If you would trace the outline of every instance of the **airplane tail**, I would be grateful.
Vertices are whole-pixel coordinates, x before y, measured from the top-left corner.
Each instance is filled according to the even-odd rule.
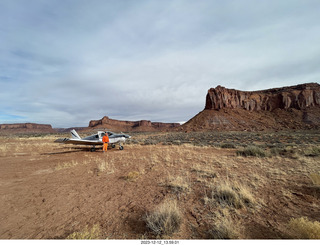
[[[73,129],[72,131],[71,129],[71,133],[72,139],[81,139],[81,138],[77,132]]]

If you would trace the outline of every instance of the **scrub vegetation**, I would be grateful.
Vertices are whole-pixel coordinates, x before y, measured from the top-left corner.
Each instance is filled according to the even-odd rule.
[[[190,239],[319,239],[319,218],[315,214],[320,212],[319,175],[320,171],[318,149],[320,141],[320,133],[280,132],[281,139],[274,133],[202,133],[132,133],[132,139],[124,147],[123,151],[111,148],[105,155],[100,148],[95,152],[90,152],[90,148],[51,143],[60,136],[19,138],[15,137],[0,137],[0,190],[2,194],[0,218],[7,221],[0,226],[0,239]]]

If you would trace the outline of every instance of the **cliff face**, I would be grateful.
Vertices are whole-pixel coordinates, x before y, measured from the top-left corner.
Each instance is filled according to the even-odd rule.
[[[251,92],[241,91],[233,89],[229,89],[219,86],[218,87],[209,89],[206,99],[205,109],[213,109],[218,110],[224,108],[243,108],[250,111],[272,111],[278,108],[283,109],[295,108],[299,110],[320,105],[320,85],[316,83],[309,83],[295,86],[271,89]]]
[[[279,88],[250,92],[224,88],[220,86],[209,89],[206,98],[205,109],[187,122],[186,124],[182,125],[181,129],[186,131],[191,130],[195,131],[202,130],[258,130],[269,130],[298,129],[320,129],[320,85],[316,83],[308,83],[294,86]]]
[[[106,116],[99,120],[91,120],[89,123],[89,127],[93,128],[94,127],[101,127],[110,128],[111,130],[132,131],[147,131],[160,130],[158,131],[170,129],[180,126],[180,124],[178,123],[170,123],[152,122],[147,120],[133,121],[125,121],[110,119],[110,118]]]

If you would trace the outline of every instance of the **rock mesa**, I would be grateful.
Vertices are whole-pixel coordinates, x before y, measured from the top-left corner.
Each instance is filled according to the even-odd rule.
[[[307,83],[294,86],[255,91],[241,91],[233,89],[228,89],[221,86],[209,89],[206,98],[205,109],[192,118],[186,123],[182,125],[181,130],[189,131],[208,130],[241,130],[248,131],[295,129],[316,129],[320,128],[320,85],[316,83]]]
[[[285,87],[251,92],[241,91],[233,89],[228,89],[218,85],[216,88],[210,88],[207,92],[205,109],[213,109],[218,110],[224,108],[242,108],[251,111],[272,111],[278,108],[283,109],[295,108],[299,110],[320,105],[320,85],[316,83],[308,83],[295,86]]]

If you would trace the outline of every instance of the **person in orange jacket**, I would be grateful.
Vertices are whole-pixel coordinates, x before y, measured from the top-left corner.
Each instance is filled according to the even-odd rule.
[[[107,133],[103,136],[102,140],[103,144],[103,152],[107,152],[108,145],[109,141],[108,133]]]

